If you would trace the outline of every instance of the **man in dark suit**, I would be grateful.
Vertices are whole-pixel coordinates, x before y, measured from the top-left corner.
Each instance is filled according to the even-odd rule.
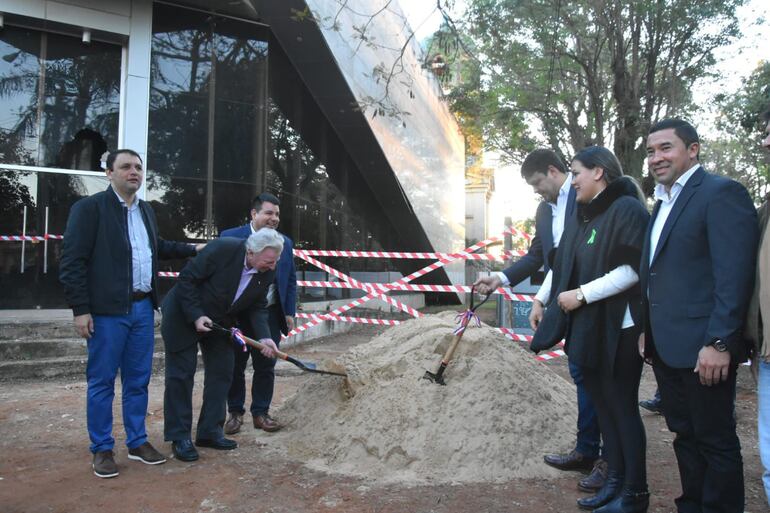
[[[558,244],[567,219],[575,214],[575,191],[571,186],[571,174],[556,153],[548,149],[538,149],[528,154],[521,166],[521,175],[534,191],[543,198],[536,211],[536,232],[527,254],[503,271],[477,280],[474,284],[482,295],[488,293],[501,286],[516,285],[543,267],[546,273],[550,268],[548,255]],[[562,470],[590,470],[599,456],[600,446],[600,434],[596,412],[583,385],[583,378],[579,367],[570,365],[570,372],[577,387],[578,409],[578,428],[576,448],[569,453],[546,455],[544,459],[546,463]],[[586,491],[594,491],[602,486],[604,467],[598,466],[595,473],[581,481],[580,487]],[[533,316],[542,318],[543,305],[536,300],[533,304]]]
[[[699,161],[699,137],[694,127],[681,119],[666,119],[654,125],[647,139],[647,161],[650,173],[658,183],[655,192],[656,202],[648,229],[640,270],[640,280],[645,318],[645,332],[640,338],[640,353],[652,361],[661,394],[664,415],[669,429],[676,434],[674,446],[680,472],[682,495],[675,500],[679,513],[743,512],[744,502],[743,468],[734,412],[737,364],[747,360],[747,347],[742,333],[748,302],[753,288],[758,230],[756,212],[746,189],[735,181],[705,172]]]
[[[165,440],[173,442],[172,449],[178,460],[193,461],[199,458],[191,440],[193,382],[197,364],[198,345],[201,351],[205,370],[203,402],[197,426],[196,445],[222,450],[235,449],[238,443],[223,436],[222,428],[225,418],[226,399],[232,377],[233,361],[232,341],[229,335],[211,331],[210,326],[212,322],[228,327],[238,324],[250,326],[250,331],[265,347],[262,352],[264,357],[273,358],[277,349],[271,338],[267,318],[267,291],[274,278],[274,269],[283,248],[283,238],[273,229],[263,228],[245,241],[233,238],[221,238],[208,243],[205,249],[182,270],[177,283],[164,300],[161,329],[165,344],[166,360],[164,407],[165,424],[164,429]]]
[[[228,395],[228,406],[229,416],[224,428],[226,434],[234,434],[240,431],[245,411],[246,390],[245,383],[245,369],[250,355],[252,360],[253,374],[251,390],[252,401],[251,412],[254,428],[272,432],[279,430],[282,426],[269,415],[269,408],[272,401],[275,377],[274,370],[276,359],[262,357],[260,352],[251,348],[246,353],[236,348],[232,382]],[[270,335],[277,347],[280,342],[282,333],[286,334],[293,328],[296,309],[296,275],[293,254],[293,242],[283,234],[284,246],[277,265],[275,282],[271,284],[268,293],[268,320]],[[220,237],[233,237],[245,239],[264,226],[277,230],[280,219],[280,200],[270,193],[262,193],[253,199],[251,213],[251,222],[239,227],[228,229],[221,232]],[[244,326],[244,332],[249,335],[248,326]]]

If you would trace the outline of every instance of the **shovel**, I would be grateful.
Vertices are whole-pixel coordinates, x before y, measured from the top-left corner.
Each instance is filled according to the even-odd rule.
[[[474,316],[475,310],[487,301],[492,294],[487,295],[480,303],[474,305],[474,291],[475,287],[471,286],[471,296],[469,309],[461,314],[462,316],[460,327],[456,331],[452,342],[442,358],[438,370],[434,373],[427,370],[422,378],[441,385],[446,385],[443,376],[445,370],[451,360],[454,353],[470,321]]]
[[[301,361],[287,354],[280,351],[276,351],[276,355],[277,357],[289,362],[306,372],[313,373],[346,377],[347,377],[347,374],[328,371],[318,369],[315,363]],[[238,334],[246,344],[258,349],[261,349],[265,347],[263,344],[240,333]],[[233,331],[215,323],[211,323],[206,326],[221,332],[225,332],[234,336]]]

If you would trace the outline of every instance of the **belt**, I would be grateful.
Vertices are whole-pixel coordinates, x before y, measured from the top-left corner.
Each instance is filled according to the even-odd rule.
[[[150,292],[137,291],[133,291],[132,294],[132,301],[135,302],[141,301],[150,296]]]

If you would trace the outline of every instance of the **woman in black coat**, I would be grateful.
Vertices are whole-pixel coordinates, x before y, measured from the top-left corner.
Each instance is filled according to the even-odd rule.
[[[563,336],[566,341],[565,350],[571,362],[582,367],[585,386],[596,407],[609,471],[605,485],[595,495],[578,500],[579,507],[602,513],[647,512],[649,497],[646,479],[646,438],[638,407],[638,390],[643,363],[637,349],[637,340],[642,328],[640,314],[641,296],[638,284],[638,272],[645,231],[649,217],[639,188],[631,178],[624,176],[619,162],[611,151],[594,145],[583,150],[574,157],[572,164],[578,209],[577,216],[569,221],[556,255],[550,282],[550,304],[535,334],[531,349],[540,350],[554,344]]]

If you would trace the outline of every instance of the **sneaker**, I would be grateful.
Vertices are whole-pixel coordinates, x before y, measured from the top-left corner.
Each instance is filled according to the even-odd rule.
[[[102,451],[94,453],[92,466],[94,474],[98,477],[103,478],[112,478],[118,476],[119,474],[117,466],[114,460],[113,452],[109,450],[107,451]]]
[[[149,442],[146,442],[135,448],[128,450],[128,458],[132,460],[136,460],[149,465],[158,465],[166,462],[166,458],[153,447]]]

